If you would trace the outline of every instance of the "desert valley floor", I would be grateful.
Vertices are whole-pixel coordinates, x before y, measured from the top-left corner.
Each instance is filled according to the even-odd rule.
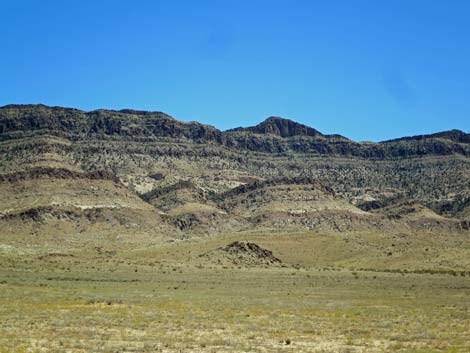
[[[127,249],[90,241],[86,249],[76,249],[71,245],[52,248],[41,246],[19,247],[3,245],[0,249],[0,352],[300,352],[470,352],[470,271],[413,271],[412,258],[429,256],[431,262],[441,255],[443,261],[455,251],[469,259],[470,243],[468,239],[453,239],[465,246],[459,250],[448,246],[441,252],[438,240],[427,249],[388,256],[376,250],[359,246],[357,242],[362,237],[378,241],[377,236],[356,234],[347,242],[349,235],[337,236],[316,234],[237,235],[167,243],[161,246]],[[241,245],[255,243],[264,248],[270,248],[283,263],[272,263],[258,252],[251,253],[243,247],[235,248],[236,266],[231,253],[223,251],[236,240]],[[381,259],[395,256],[408,266],[392,270],[380,267]],[[201,256],[213,249],[219,250],[216,260]],[[344,262],[345,253],[350,253],[347,266]],[[371,253],[376,263],[370,261]]]

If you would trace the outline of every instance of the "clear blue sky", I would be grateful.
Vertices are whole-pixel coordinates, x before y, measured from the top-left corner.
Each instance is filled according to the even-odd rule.
[[[241,0],[95,1],[73,0],[39,1],[1,0],[0,7],[0,105],[15,103],[37,103],[75,107],[86,110],[101,108],[128,108],[163,111],[180,120],[195,120],[224,129],[255,124],[272,115],[285,117],[310,125],[325,133],[339,133],[356,140],[379,140],[421,133],[428,133],[456,128],[470,132],[470,0],[377,0],[311,1]]]

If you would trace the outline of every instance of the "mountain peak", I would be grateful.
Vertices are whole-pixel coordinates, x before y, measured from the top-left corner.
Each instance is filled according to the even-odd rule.
[[[252,132],[258,134],[268,134],[275,135],[281,137],[304,136],[323,136],[320,132],[310,127],[285,118],[271,116],[259,124],[255,126],[243,128],[237,128],[233,130],[238,131],[247,131]]]

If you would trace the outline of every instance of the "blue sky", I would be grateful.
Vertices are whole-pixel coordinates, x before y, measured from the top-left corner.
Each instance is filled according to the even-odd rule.
[[[428,133],[455,128],[470,131],[470,2],[454,0],[441,1],[403,0],[386,1],[370,0],[278,1],[274,0],[112,1],[46,1],[1,0],[0,9],[0,105],[15,103],[37,103],[75,107],[86,110],[102,108],[118,109],[127,108],[164,111],[180,120],[195,120],[224,129],[255,124],[272,115],[285,117],[304,123],[326,133],[338,133],[357,140],[381,140],[413,134]]]

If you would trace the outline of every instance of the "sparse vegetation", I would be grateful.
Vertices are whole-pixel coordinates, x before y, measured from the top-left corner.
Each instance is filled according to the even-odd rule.
[[[386,353],[470,352],[469,311],[470,248],[468,208],[470,177],[468,133],[453,131],[380,143],[357,143],[338,135],[324,135],[313,129],[286,119],[272,118],[254,127],[223,131],[197,123],[181,123],[162,113],[127,110],[84,112],[75,109],[11,105],[0,109],[0,353],[67,352],[295,352]]]
[[[1,256],[0,285],[0,345],[5,352],[60,352],[69,350],[75,352],[126,351],[145,352],[215,351],[219,352],[274,351],[289,347],[294,351],[311,352],[417,352],[465,352],[469,350],[468,311],[470,300],[467,294],[468,278],[440,273],[407,273],[406,277],[394,272],[374,271],[374,279],[367,271],[336,268],[324,272],[310,266],[304,266],[292,276],[292,268],[275,267],[225,268],[207,263],[194,266],[195,262],[180,261],[190,247],[197,254],[214,244],[188,242],[139,251],[120,250],[109,262],[104,256],[95,256],[86,251],[74,250],[74,257],[31,257],[31,262],[23,263],[19,254]],[[74,263],[71,272],[60,270]],[[160,263],[153,264],[156,257]]]

